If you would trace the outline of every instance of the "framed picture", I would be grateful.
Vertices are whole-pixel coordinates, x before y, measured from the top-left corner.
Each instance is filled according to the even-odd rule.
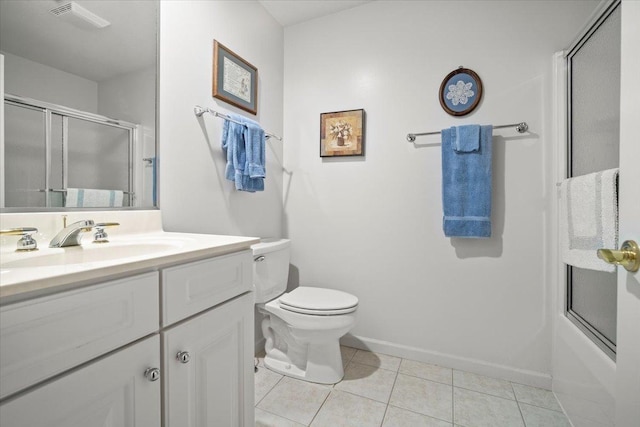
[[[473,71],[462,66],[447,75],[441,83],[439,95],[440,103],[443,109],[449,114],[455,116],[463,116],[472,112],[478,105],[482,97],[482,83],[480,77]]]
[[[320,114],[320,157],[351,156],[363,156],[364,152],[365,134],[364,135],[365,115],[364,109],[325,113]]]
[[[213,70],[213,97],[217,98],[253,114],[257,114],[257,106],[258,72],[257,68],[214,39]]]

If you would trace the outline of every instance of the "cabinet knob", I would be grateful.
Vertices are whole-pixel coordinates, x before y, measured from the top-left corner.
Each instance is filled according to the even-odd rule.
[[[190,356],[189,352],[185,351],[181,351],[177,353],[176,357],[181,363],[185,364],[189,362],[190,360]]]
[[[144,373],[145,378],[147,378],[150,382],[157,381],[160,377],[160,369],[158,368],[147,368],[145,372]]]

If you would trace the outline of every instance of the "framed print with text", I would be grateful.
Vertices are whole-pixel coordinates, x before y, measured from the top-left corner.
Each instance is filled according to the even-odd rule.
[[[257,111],[258,69],[251,64],[214,39],[213,72],[213,97],[220,99],[230,104],[256,115]]]

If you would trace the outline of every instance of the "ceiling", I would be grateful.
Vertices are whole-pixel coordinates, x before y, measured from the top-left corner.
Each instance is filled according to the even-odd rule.
[[[26,1],[0,0],[0,50],[98,82],[147,67],[156,62],[156,2],[144,0],[73,0],[90,11],[111,22],[111,26],[101,29],[89,29],[74,25],[53,15],[48,11],[69,2],[66,0],[32,0]],[[282,26],[288,26],[328,15],[364,4],[373,0],[257,0]]]
[[[79,0],[74,1],[91,12],[111,22],[110,26],[100,29],[89,29],[75,25],[62,18],[55,16],[48,11],[69,2],[58,0],[32,0],[26,1],[0,0],[0,50],[86,78],[97,82],[154,65],[156,60],[156,2],[151,1],[111,0],[107,1]]]
[[[344,10],[349,9],[369,2],[373,0],[258,0],[259,3],[284,27],[335,13]]]

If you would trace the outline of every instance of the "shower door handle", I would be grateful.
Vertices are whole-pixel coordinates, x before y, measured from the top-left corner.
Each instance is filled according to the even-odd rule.
[[[608,263],[623,266],[628,272],[635,272],[639,270],[640,266],[640,249],[635,241],[631,240],[623,242],[623,243],[619,250],[605,249],[600,249],[596,252],[598,257]]]

